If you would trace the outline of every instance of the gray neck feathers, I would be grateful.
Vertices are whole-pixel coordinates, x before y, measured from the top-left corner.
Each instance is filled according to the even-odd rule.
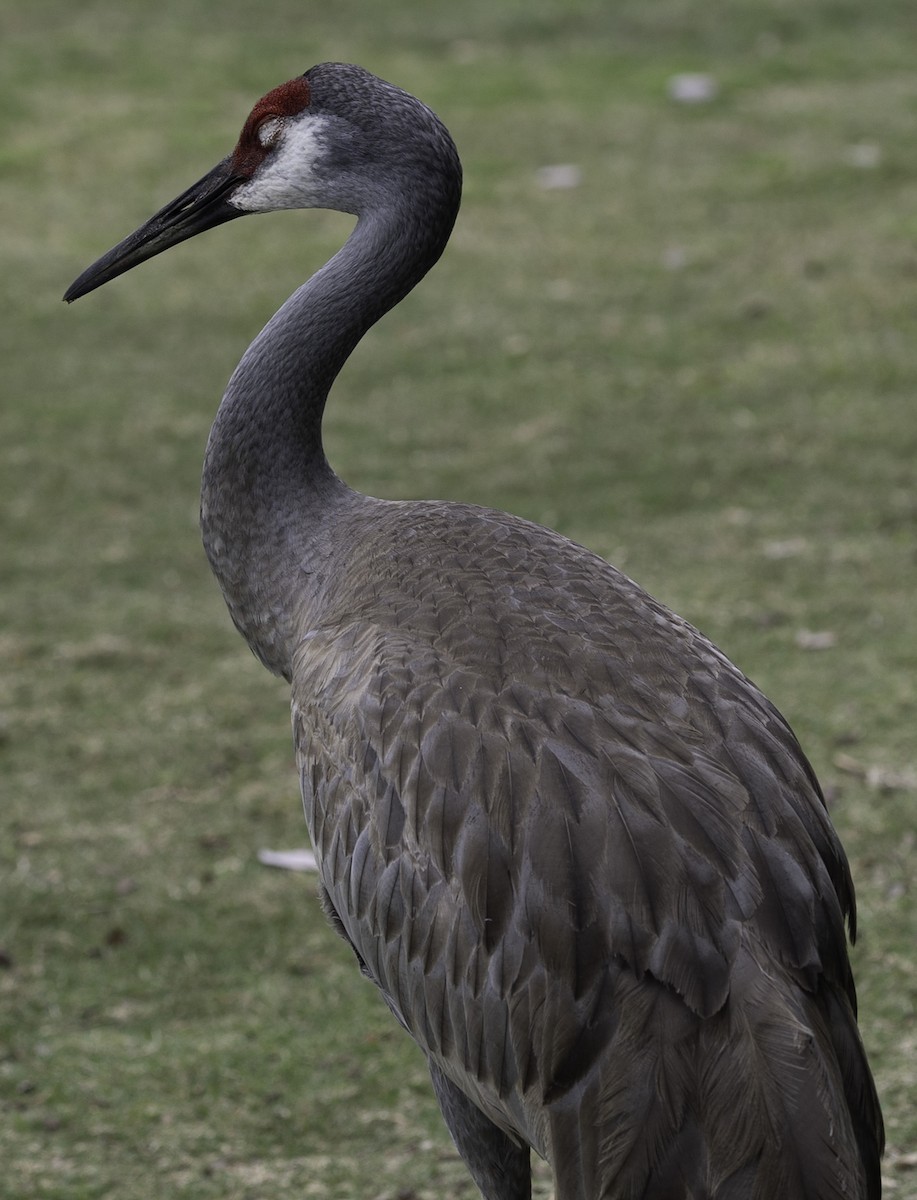
[[[322,449],[321,424],[325,401],[335,377],[366,330],[407,293],[439,257],[451,231],[459,198],[455,187],[433,214],[418,203],[416,187],[406,200],[363,215],[342,250],[289,298],[248,348],[229,383],[209,437],[202,481],[201,524],[205,549],[233,619],[256,655],[274,672],[289,678],[293,649],[312,613],[331,556],[340,551],[334,539],[334,522],[358,497],[333,474]]]

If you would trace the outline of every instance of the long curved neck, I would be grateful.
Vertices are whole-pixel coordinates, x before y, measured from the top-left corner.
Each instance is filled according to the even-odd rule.
[[[205,549],[233,619],[254,652],[274,672],[289,678],[292,653],[323,573],[322,566],[335,547],[333,520],[357,498],[333,473],[322,450],[321,426],[325,401],[335,377],[364,333],[417,283],[441,255],[456,217],[458,188],[439,196],[438,212],[407,202],[362,215],[342,250],[290,297],[251,344],[230,380],[209,437],[202,484],[201,525]]]

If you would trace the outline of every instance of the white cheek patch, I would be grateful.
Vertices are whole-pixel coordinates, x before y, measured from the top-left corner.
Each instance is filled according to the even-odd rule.
[[[287,122],[283,135],[258,168],[250,181],[237,189],[228,200],[233,206],[245,212],[258,212],[312,207],[317,197],[313,166],[323,153],[322,130],[328,118],[306,114]]]

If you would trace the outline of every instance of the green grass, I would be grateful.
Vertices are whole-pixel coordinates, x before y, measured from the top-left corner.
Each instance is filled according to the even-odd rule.
[[[448,122],[464,155],[467,199],[449,252],[422,288],[367,337],[339,382],[329,412],[328,449],[339,472],[363,490],[389,496],[452,496],[500,506],[550,524],[605,554],[714,637],[790,717],[825,783],[858,885],[862,934],[854,954],[865,1037],[887,1114],[889,1196],[917,1197],[917,924],[915,847],[917,683],[917,328],[917,40],[911,0],[710,3],[580,0],[395,0],[380,13],[358,4],[126,3],[0,3],[0,359],[1,363],[0,816],[0,1193],[14,1198],[470,1197],[474,1194],[439,1122],[422,1063],[318,913],[312,880],[259,868],[256,849],[304,843],[282,687],[259,668],[231,628],[199,547],[195,514],[203,444],[222,386],[249,339],[292,288],[340,244],[349,222],[333,214],[290,214],[234,224],[151,263],[68,310],[58,298],[81,268],[224,155],[256,96],[322,58],[356,60],[423,96]],[[709,106],[679,107],[666,98],[669,75],[702,69],[717,76],[720,94]],[[540,191],[537,167],[575,162],[583,181],[574,191]],[[834,635],[828,649],[805,649],[805,630]]]

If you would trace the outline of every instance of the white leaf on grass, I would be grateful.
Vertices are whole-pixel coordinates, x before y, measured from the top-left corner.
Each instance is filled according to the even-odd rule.
[[[260,849],[257,856],[259,861],[264,865],[282,869],[305,872],[317,871],[317,864],[314,853],[307,849],[298,849],[283,851]]]

